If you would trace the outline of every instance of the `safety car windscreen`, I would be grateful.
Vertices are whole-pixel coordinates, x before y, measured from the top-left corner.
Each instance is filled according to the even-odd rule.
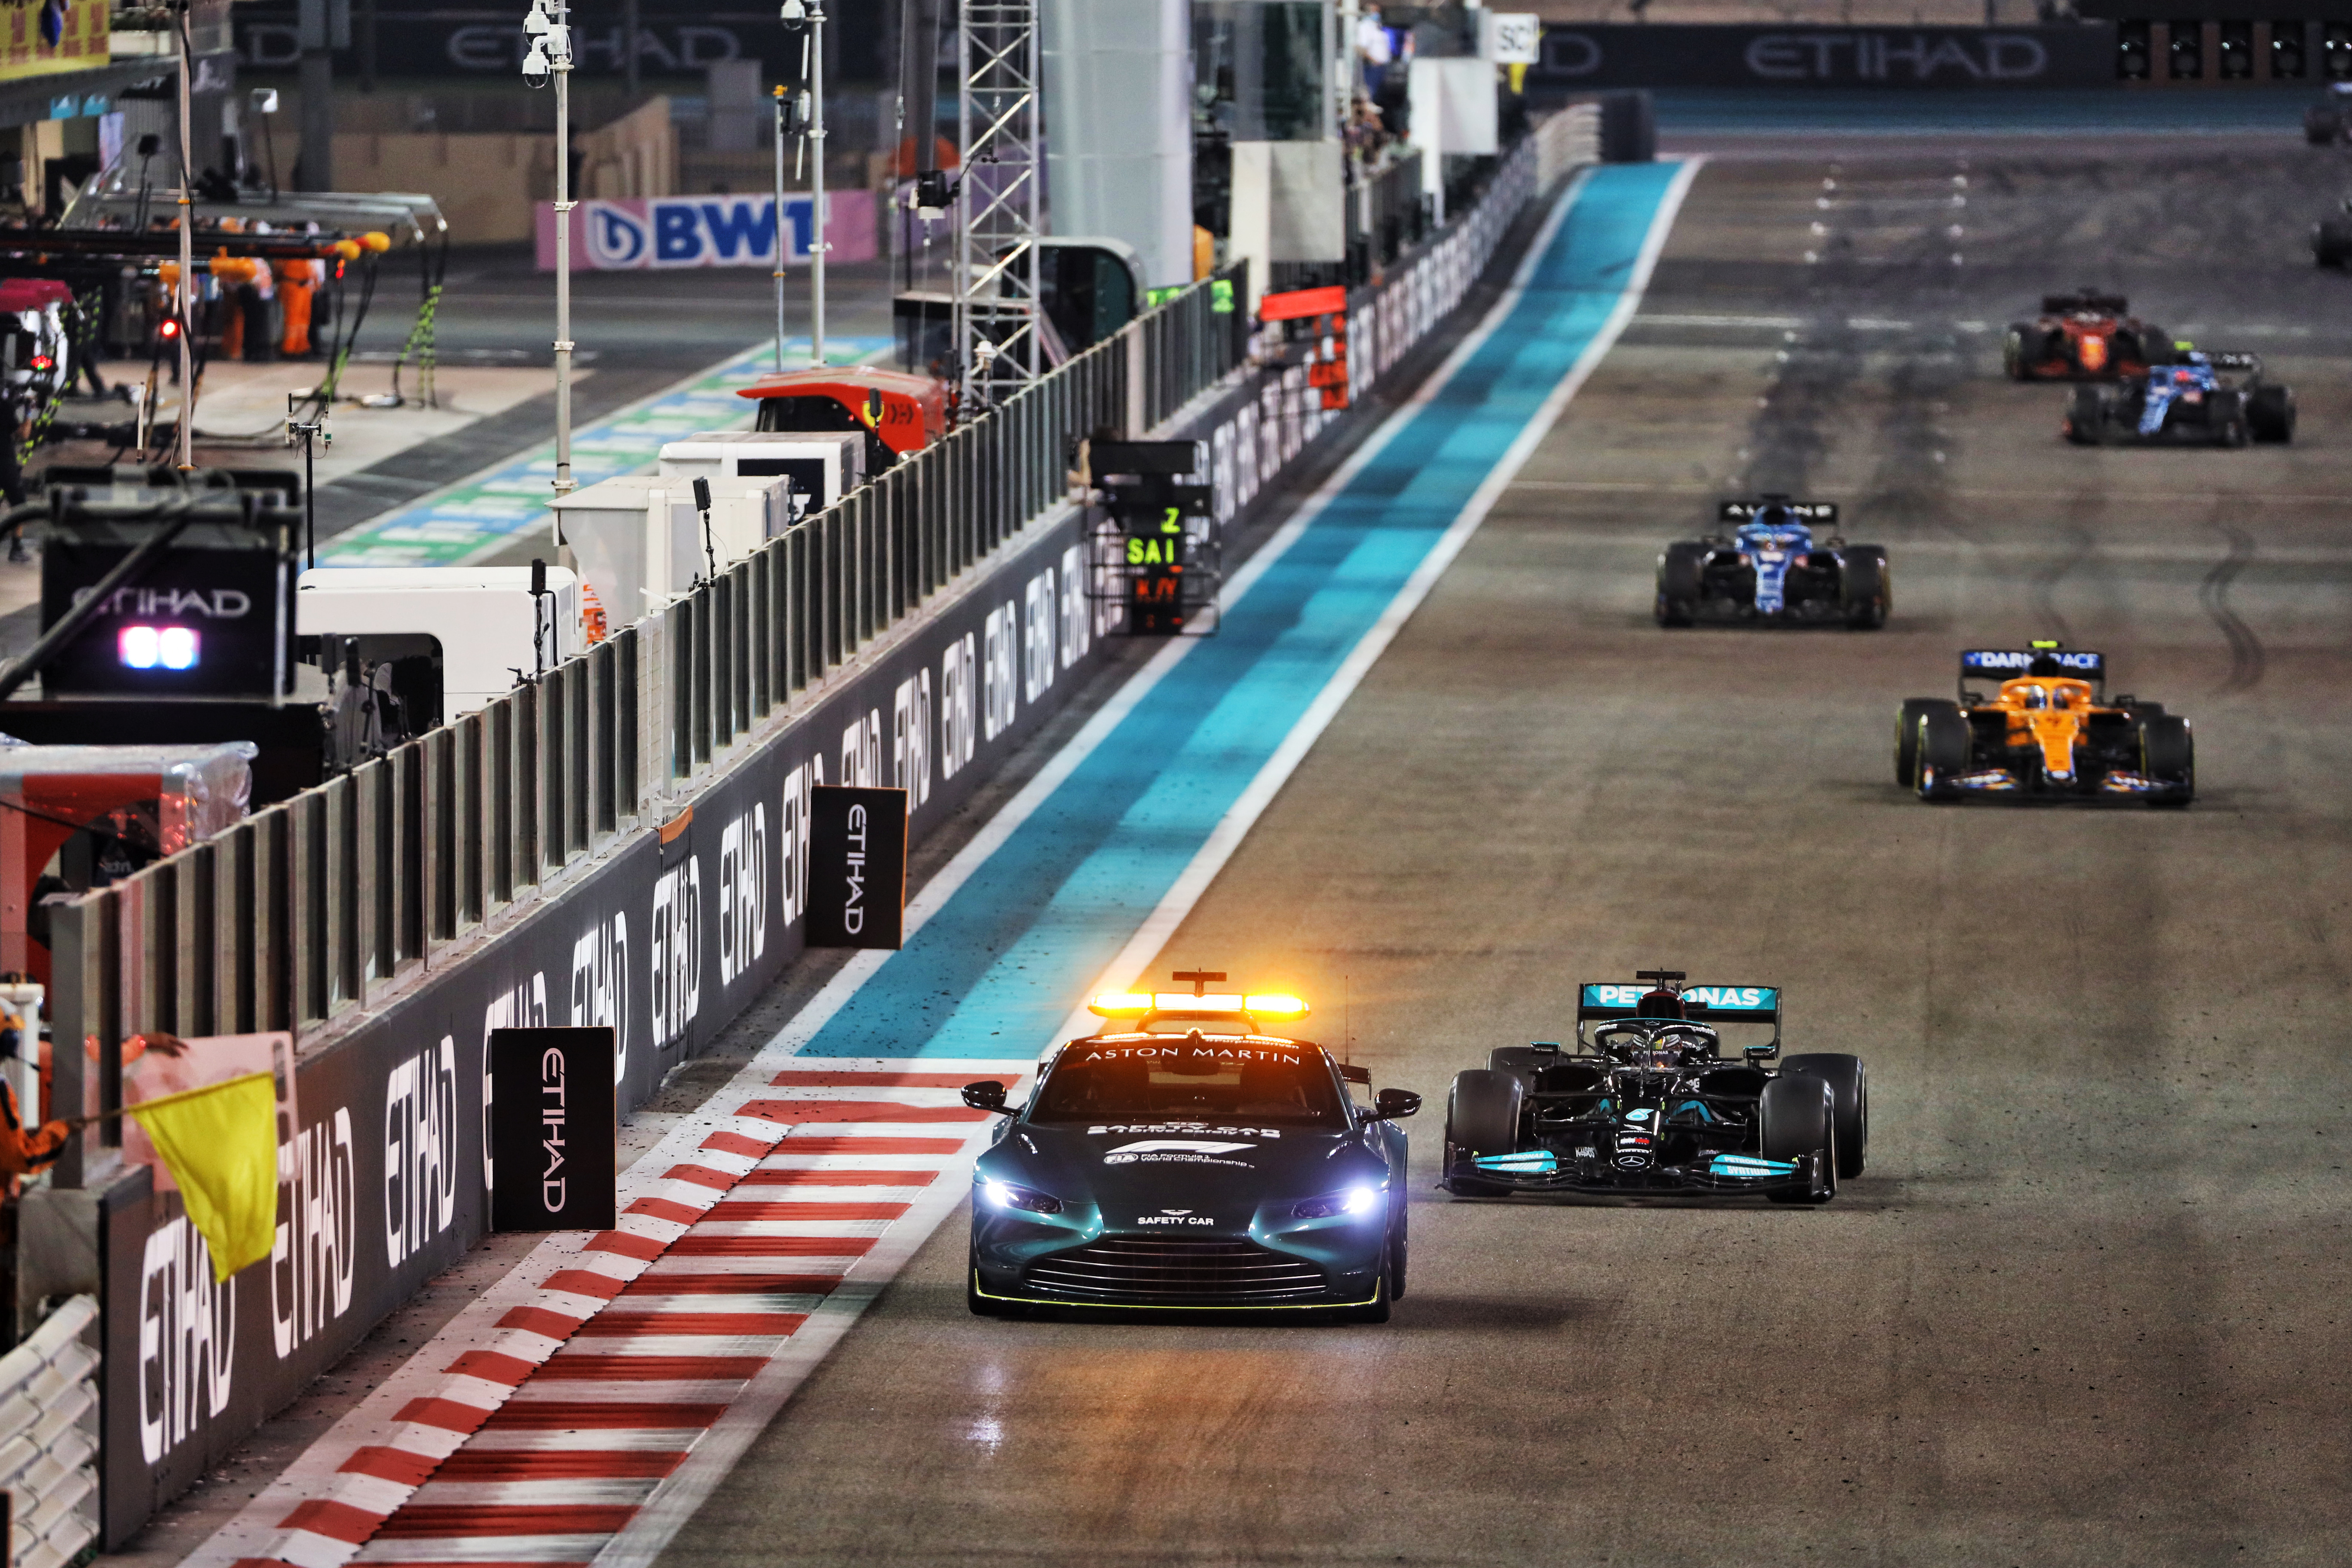
[[[1051,1074],[1029,1119],[1041,1123],[1111,1122],[1129,1124],[1144,1121],[1231,1121],[1285,1126],[1343,1129],[1347,1118],[1329,1071],[1317,1053],[1213,1041],[1150,1041],[1071,1047]]]

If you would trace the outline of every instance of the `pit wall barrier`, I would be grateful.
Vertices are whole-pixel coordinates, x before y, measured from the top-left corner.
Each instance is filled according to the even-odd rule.
[[[484,710],[54,913],[55,1037],[100,1041],[99,1069],[86,1092],[79,1052],[57,1050],[58,1104],[119,1095],[121,1041],[147,1029],[194,1036],[287,1028],[296,1035],[299,1129],[281,1148],[278,1245],[270,1259],[220,1284],[179,1200],[105,1149],[69,1158],[60,1181],[90,1190],[103,1317],[102,1539],[114,1549],[486,1233],[484,1043],[501,1026],[612,1025],[621,1107],[643,1105],[668,1071],[705,1047],[803,952],[809,788],[840,783],[906,787],[916,839],[945,819],[1091,672],[1108,645],[1088,581],[1085,513],[1067,500],[1067,458],[1076,437],[1102,427],[1208,441],[1217,512],[1237,524],[1283,473],[1370,410],[1368,396],[1465,296],[1538,187],[1538,136],[1503,157],[1476,204],[1349,300],[1354,413],[1325,409],[1303,366],[1257,368],[1229,278],[1198,286],[678,601]]]

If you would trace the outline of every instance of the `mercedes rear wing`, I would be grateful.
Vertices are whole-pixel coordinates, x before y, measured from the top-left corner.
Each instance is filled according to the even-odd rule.
[[[1777,1028],[1780,1016],[1780,993],[1777,987],[1748,985],[1681,984],[1677,988],[1691,1021],[1706,1023],[1731,1022],[1771,1024]],[[1653,982],[1626,983],[1589,983],[1581,985],[1576,1021],[1617,1020],[1637,1017],[1639,1000],[1657,987]]]

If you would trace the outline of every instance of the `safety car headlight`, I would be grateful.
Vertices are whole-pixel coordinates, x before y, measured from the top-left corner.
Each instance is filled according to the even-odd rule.
[[[1371,1212],[1380,1200],[1380,1192],[1372,1186],[1359,1185],[1336,1193],[1300,1202],[1294,1208],[1294,1215],[1302,1218],[1327,1218],[1343,1215],[1359,1215]]]
[[[1059,1199],[1036,1190],[1012,1184],[991,1180],[982,1183],[982,1195],[988,1204],[999,1209],[1010,1209],[1048,1215],[1060,1213],[1064,1205]]]

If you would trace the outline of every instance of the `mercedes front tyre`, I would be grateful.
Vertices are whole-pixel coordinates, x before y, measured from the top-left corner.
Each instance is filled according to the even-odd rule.
[[[1458,1195],[1504,1195],[1508,1186],[1455,1174],[1459,1165],[1481,1155],[1507,1155],[1517,1152],[1524,1094],[1522,1081],[1514,1072],[1469,1068],[1456,1074],[1449,1098],[1444,1139],[1443,1184]]]
[[[1765,1160],[1796,1164],[1809,1178],[1807,1187],[1777,1191],[1768,1194],[1775,1203],[1822,1204],[1835,1194],[1837,1176],[1832,1089],[1821,1078],[1783,1072],[1767,1083],[1759,1104],[1759,1152]]]
[[[1788,1057],[1781,1064],[1782,1074],[1815,1077],[1828,1084],[1831,1089],[1837,1176],[1843,1181],[1861,1175],[1865,1168],[1868,1129],[1866,1079],[1860,1058],[1838,1053],[1812,1053]]]

